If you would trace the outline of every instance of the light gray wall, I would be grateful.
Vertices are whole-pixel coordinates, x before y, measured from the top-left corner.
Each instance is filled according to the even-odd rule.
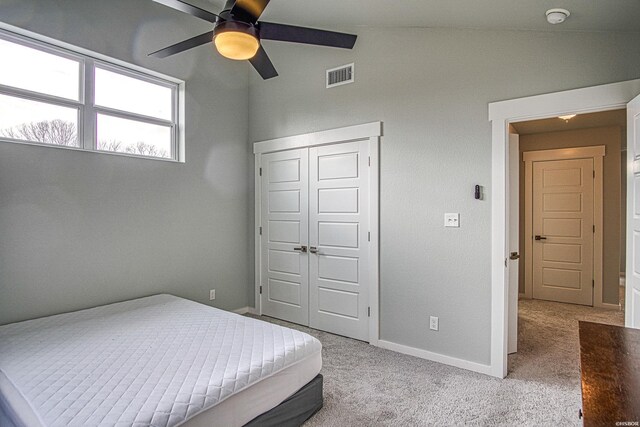
[[[486,107],[489,102],[640,77],[640,34],[508,32],[434,29],[354,29],[360,36],[354,52],[266,42],[265,46],[281,76],[264,83],[250,72],[250,142],[378,120],[385,121],[381,150],[381,339],[485,364],[490,361],[490,289],[491,139]],[[356,65],[354,84],[327,90],[324,86],[324,70],[354,61]],[[461,229],[443,229],[444,212],[461,212]],[[428,331],[429,315],[440,316],[440,332]],[[473,185],[485,186],[485,201],[473,200]]]
[[[248,187],[253,172],[247,143],[248,99],[248,66],[216,57],[207,46],[166,60],[148,59],[146,53],[211,29],[208,24],[172,11],[151,1],[109,0],[68,0],[62,1],[0,0],[0,20],[20,27],[182,79],[186,81],[186,163],[179,164],[0,142],[0,324],[163,292],[167,292],[209,304],[208,295],[211,288],[218,290],[215,306],[231,309],[247,306],[247,288],[252,282],[249,235],[253,219],[247,210],[253,200]]]

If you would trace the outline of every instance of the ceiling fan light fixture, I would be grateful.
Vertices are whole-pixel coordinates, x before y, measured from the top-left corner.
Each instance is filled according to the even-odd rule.
[[[200,46],[213,44],[222,56],[234,60],[248,60],[264,81],[279,76],[267,53],[261,46],[261,39],[284,42],[348,49],[352,49],[356,43],[357,35],[306,27],[266,22],[258,20],[271,0],[226,0],[223,11],[217,14],[191,4],[186,0],[153,0],[175,10],[206,21],[214,25],[214,29],[150,53],[149,56],[156,58],[165,58]]]
[[[237,22],[230,21],[221,23],[216,27],[213,40],[217,50],[224,57],[234,60],[247,60],[253,58],[256,54],[260,46],[260,43],[256,31],[252,26]]]

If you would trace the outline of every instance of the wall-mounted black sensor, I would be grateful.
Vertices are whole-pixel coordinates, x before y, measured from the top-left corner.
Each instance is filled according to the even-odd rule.
[[[475,185],[475,198],[476,200],[480,200],[481,198],[481,186],[479,185]]]

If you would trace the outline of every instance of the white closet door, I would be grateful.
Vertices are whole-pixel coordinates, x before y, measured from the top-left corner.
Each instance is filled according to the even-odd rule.
[[[369,214],[368,210],[369,202],[369,140],[309,148],[309,183],[310,187],[309,214],[310,311],[309,318],[311,327],[357,339],[368,341],[368,326]]]
[[[302,325],[309,325],[309,262],[306,250],[308,239],[308,148],[262,155],[262,234],[262,267],[261,282],[262,290],[261,301],[263,314]]]

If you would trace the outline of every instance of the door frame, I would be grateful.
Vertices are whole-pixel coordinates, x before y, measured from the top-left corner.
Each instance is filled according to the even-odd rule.
[[[350,142],[368,139],[370,151],[369,183],[370,187],[369,208],[369,224],[371,236],[369,244],[370,255],[369,276],[369,305],[370,309],[369,326],[369,343],[377,346],[379,341],[379,193],[379,151],[380,141],[383,134],[383,125],[381,121],[369,123],[261,141],[253,143],[254,161],[255,191],[255,217],[254,221],[255,235],[255,304],[252,313],[262,315],[262,310],[260,293],[261,273],[261,248],[262,238],[260,226],[261,222],[261,166],[262,154],[295,149]]]
[[[603,159],[606,154],[606,146],[589,146],[572,148],[529,151],[523,153],[523,160],[525,164],[525,233],[525,298],[533,298],[533,285],[532,281],[533,265],[533,240],[527,236],[533,236],[533,163],[540,161],[568,160],[581,159],[592,159],[595,173],[594,186],[594,222],[595,228],[593,246],[593,275],[594,283],[592,301],[593,307],[612,308],[610,304],[603,303],[603,205]]]
[[[508,320],[509,228],[510,224],[508,187],[509,183],[509,124],[513,122],[549,118],[566,114],[595,112],[626,108],[626,104],[640,93],[640,79],[615,83],[490,103],[488,107],[488,116],[492,129],[492,161],[491,172],[492,176],[491,265],[491,375],[500,378],[507,376]],[[627,253],[627,263],[631,254]]]
[[[511,267],[508,272],[509,276],[507,287],[509,287],[508,319],[508,336],[507,353],[512,354],[518,352],[518,303],[520,295],[519,290],[519,272],[521,255],[520,250],[519,220],[520,216],[519,196],[520,160],[519,151],[520,141],[520,136],[512,126],[510,126],[508,138],[508,143],[511,150],[519,155],[512,155],[509,159],[509,168],[511,176],[509,183],[509,217],[517,219],[510,222],[509,245],[509,250],[510,254],[509,263]],[[515,252],[517,256],[513,260],[511,255]]]
[[[626,226],[626,249],[627,259],[625,277],[625,327],[640,329],[640,325],[638,313],[640,301],[636,298],[640,295],[638,289],[637,256],[638,227],[636,223],[638,219],[637,198],[638,185],[636,183],[640,170],[640,164],[638,146],[639,138],[637,119],[640,114],[640,94],[628,103],[627,110],[627,165],[626,176],[628,201],[627,205]]]

